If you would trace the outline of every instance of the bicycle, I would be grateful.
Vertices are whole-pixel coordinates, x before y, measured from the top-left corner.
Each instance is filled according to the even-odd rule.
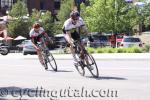
[[[79,40],[75,40],[74,43],[75,48],[74,46],[75,53],[74,57],[73,55],[75,61],[76,61],[75,67],[79,73],[80,75],[84,76],[85,74],[85,67],[89,70],[93,77],[98,78],[99,76],[98,68],[94,58],[91,54],[88,53],[84,46],[82,46],[80,38]]]
[[[49,48],[47,46],[45,42],[46,41],[46,37],[42,36],[41,35],[41,40],[38,44],[39,49],[40,47],[42,58],[41,56],[42,59],[39,58],[40,61],[41,59],[43,63],[41,63],[45,68],[49,68],[48,67],[49,64],[53,70],[56,71],[57,71],[57,65],[55,60],[52,54],[52,53],[49,52]]]

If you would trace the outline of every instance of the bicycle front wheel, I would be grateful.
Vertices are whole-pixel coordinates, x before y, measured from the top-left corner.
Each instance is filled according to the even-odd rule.
[[[88,69],[92,75],[93,77],[98,78],[99,77],[99,73],[97,65],[93,56],[89,54],[86,54],[87,59],[86,64]]]
[[[48,63],[47,65],[51,66],[51,68],[55,71],[57,71],[57,65],[55,60],[52,54],[50,53],[49,52],[48,60],[47,64]]]
[[[75,67],[81,76],[84,76],[85,74],[84,66],[82,62],[81,61],[79,62],[76,64],[75,63]]]

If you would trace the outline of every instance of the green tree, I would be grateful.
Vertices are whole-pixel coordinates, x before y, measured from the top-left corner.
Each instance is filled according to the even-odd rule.
[[[28,36],[29,28],[30,23],[28,21],[24,20],[23,16],[26,16],[28,13],[27,8],[24,2],[23,2],[19,0],[16,2],[18,3],[15,3],[12,7],[11,11],[10,12],[10,16],[13,16],[11,17],[15,19],[13,21],[8,23],[8,32],[10,36],[15,37],[19,35],[26,36],[26,37]]]
[[[74,0],[62,0],[61,2],[61,6],[59,11],[58,14],[58,18],[60,21],[54,24],[53,31],[56,33],[54,34],[58,34],[62,33],[62,28],[65,21],[65,20],[69,18],[70,13],[73,9]]]
[[[128,4],[123,0],[115,0],[115,3],[114,0],[91,0],[91,6],[86,7],[83,5],[81,5],[81,14],[84,19],[86,24],[87,24],[89,31],[100,32],[116,32],[120,33],[121,32],[125,32],[132,31],[132,26],[133,28],[136,23],[135,21],[136,19],[136,11],[133,5],[132,4]]]
[[[70,13],[73,9],[74,0],[62,0],[60,9],[58,13],[58,16],[62,23],[69,17]]]
[[[142,13],[143,16],[143,19],[144,23],[146,26],[150,25],[150,3],[146,4],[142,10],[143,15]]]
[[[54,33],[53,29],[54,23],[53,24],[52,19],[51,12],[48,11],[42,15],[41,16],[41,22],[42,26],[49,35],[53,35]]]
[[[34,22],[39,22],[47,33],[50,35],[53,35],[54,31],[53,32],[54,22],[53,24],[52,19],[51,12],[47,11],[44,13],[43,11],[42,13],[35,9],[33,9],[32,12],[30,19],[31,25],[32,27],[32,24],[36,23]]]

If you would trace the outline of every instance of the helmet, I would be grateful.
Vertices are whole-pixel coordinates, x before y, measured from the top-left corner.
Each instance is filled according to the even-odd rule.
[[[74,20],[76,20],[80,15],[78,11],[73,11],[70,13],[70,17]]]
[[[34,23],[33,26],[33,28],[37,29],[40,28],[40,24],[38,23]]]

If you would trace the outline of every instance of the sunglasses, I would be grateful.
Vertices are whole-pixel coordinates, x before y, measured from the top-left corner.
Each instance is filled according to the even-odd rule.
[[[79,18],[74,18],[76,19],[72,19],[75,21],[79,20]]]

